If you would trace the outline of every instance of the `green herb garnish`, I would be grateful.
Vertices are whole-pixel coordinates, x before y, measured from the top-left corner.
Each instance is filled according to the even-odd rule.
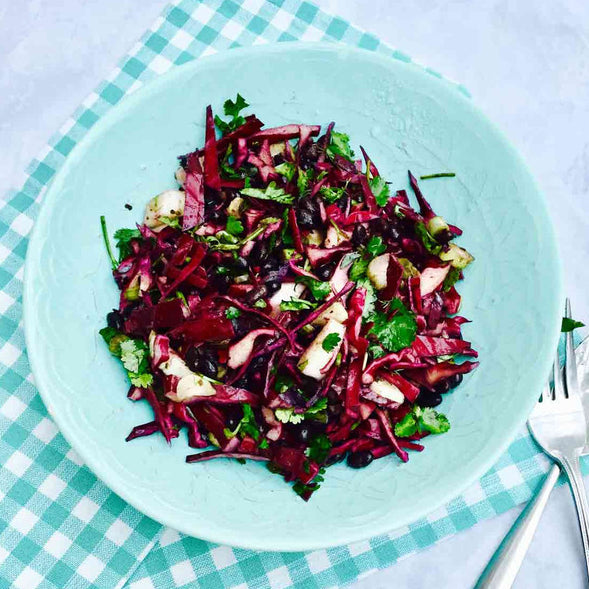
[[[249,105],[242,96],[238,92],[235,102],[229,99],[224,102],[223,109],[225,115],[233,118],[228,122],[223,121],[219,116],[215,116],[215,123],[219,130],[224,134],[226,134],[234,130],[245,123],[245,118],[239,114],[242,110],[249,106]]]
[[[226,317],[231,320],[232,319],[236,319],[241,315],[241,311],[238,308],[234,307],[228,307],[225,312]]]
[[[408,310],[400,299],[396,298],[391,301],[390,308],[390,312],[394,312],[393,316],[389,318],[386,313],[378,311],[370,317],[374,324],[369,333],[374,335],[382,346],[389,351],[396,352],[410,346],[415,339],[417,331],[417,324],[413,313]]]
[[[326,153],[332,159],[337,155],[338,155],[350,161],[354,161],[354,153],[349,145],[350,138],[347,134],[333,131],[331,133],[330,143],[327,148]]]
[[[367,251],[373,256],[375,257],[385,252],[386,250],[386,246],[383,242],[382,238],[379,236],[373,236],[371,238],[366,246]]]
[[[226,227],[226,231],[232,235],[239,235],[244,232],[244,227],[241,221],[235,217],[229,216],[227,219]]]
[[[377,203],[380,207],[384,207],[388,201],[390,195],[390,191],[389,186],[385,180],[382,177],[378,176],[369,180],[369,185]]]
[[[451,172],[444,172],[442,173],[437,173],[428,175],[424,175],[420,176],[420,180],[425,180],[438,178],[451,177],[455,177],[456,175],[455,173]]]
[[[283,188],[278,188],[275,181],[271,181],[265,189],[248,187],[241,189],[241,193],[247,196],[264,200],[271,200],[283,204],[292,204],[295,198],[291,195],[286,193]]]
[[[322,343],[323,350],[327,352],[331,352],[337,347],[341,340],[341,336],[336,333],[329,333],[325,338]]]

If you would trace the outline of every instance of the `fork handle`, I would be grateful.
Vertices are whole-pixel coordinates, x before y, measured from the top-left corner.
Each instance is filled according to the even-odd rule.
[[[560,467],[554,463],[542,486],[541,490],[522,512],[495,553],[476,584],[475,589],[510,589],[513,584],[536,531],[551,492],[560,474]]]
[[[583,544],[588,575],[589,578],[589,506],[580,466],[578,454],[572,457],[561,457],[560,460],[563,469],[567,475],[577,512]]]

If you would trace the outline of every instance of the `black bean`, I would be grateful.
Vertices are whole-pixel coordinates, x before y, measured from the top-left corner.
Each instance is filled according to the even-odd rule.
[[[447,393],[450,389],[450,384],[447,378],[443,380],[439,381],[434,387],[435,392],[438,393],[443,394]]]
[[[394,241],[398,241],[400,239],[401,235],[398,229],[394,224],[390,223],[389,223],[384,234],[385,237],[389,238]]]
[[[280,289],[280,282],[277,280],[270,280],[265,283],[265,284],[268,296],[271,296]]]
[[[113,310],[113,311],[107,314],[107,326],[119,330],[122,328],[122,318],[120,314],[117,310]]]
[[[185,355],[185,362],[188,368],[195,372],[199,372],[200,357],[200,353],[198,348],[194,347],[190,347],[187,351]]]
[[[435,407],[442,403],[442,397],[440,393],[430,391],[424,388],[422,388],[416,400],[416,404],[421,407]]]
[[[263,264],[268,257],[268,248],[267,244],[263,241],[258,241],[254,246],[250,255],[250,259],[253,264],[257,264],[259,265]]]
[[[458,386],[462,383],[463,379],[463,375],[461,374],[455,374],[450,377],[449,377],[448,381],[450,388],[454,388]]]
[[[309,427],[305,425],[303,425],[295,429],[294,430],[294,434],[297,440],[303,443],[307,443],[309,440],[311,435],[311,431]]]
[[[180,166],[185,169],[187,168],[187,155],[183,155],[178,157],[179,163]]]
[[[377,218],[372,224],[373,227],[375,231],[383,235],[385,235],[390,226],[389,222],[384,219],[380,218]]]
[[[226,417],[226,424],[228,429],[232,431],[236,429],[239,424],[242,418],[237,411],[231,411]]]
[[[285,159],[283,155],[279,153],[278,155],[273,156],[273,161],[275,166],[279,165],[284,162],[285,162]]]
[[[329,263],[318,267],[315,272],[316,276],[321,280],[326,281],[330,279],[333,272],[335,268],[335,263]]]
[[[232,263],[232,268],[235,274],[242,274],[247,272],[249,267],[247,260],[240,256],[240,257],[236,258]]]
[[[201,358],[199,364],[199,368],[200,368],[199,372],[210,378],[217,379],[217,363],[208,358]]]
[[[310,230],[314,228],[316,223],[314,216],[312,212],[306,209],[298,209],[296,215],[298,224],[301,229],[305,229]]]
[[[273,257],[270,257],[266,263],[261,267],[261,270],[263,274],[267,274],[271,272],[276,271],[279,267],[280,265],[280,261]]]
[[[345,454],[337,454],[328,458],[325,463],[325,466],[330,466],[335,464],[344,460],[345,456]]]
[[[209,212],[207,216],[209,221],[210,221],[217,224],[221,224],[225,222],[226,220],[226,215],[224,211],[217,209],[213,209],[213,210]]]
[[[210,280],[213,286],[222,294],[226,293],[229,287],[232,282],[232,277],[227,274],[220,274],[214,273],[210,276]]]
[[[455,236],[449,229],[443,229],[436,233],[435,238],[439,243],[446,244],[450,242]]]
[[[353,231],[351,241],[352,239],[352,244],[356,247],[362,246],[366,243],[368,238],[368,234],[366,229],[363,225],[359,224],[355,226]]]
[[[363,451],[353,452],[348,455],[347,460],[347,464],[352,468],[358,469],[363,468],[369,465],[372,461],[374,457],[370,451],[366,450]]]

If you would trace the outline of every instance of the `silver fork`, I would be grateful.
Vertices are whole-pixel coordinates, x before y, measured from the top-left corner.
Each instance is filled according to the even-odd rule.
[[[589,508],[578,459],[584,453],[587,442],[587,419],[583,410],[577,378],[577,371],[572,333],[568,332],[566,337],[564,370],[560,369],[558,351],[555,359],[552,373],[553,389],[547,384],[528,421],[528,426],[533,436],[546,453],[555,461],[539,493],[520,516],[480,577],[475,589],[508,589],[512,586],[539,522],[549,496],[560,472],[559,465],[567,475],[577,510],[584,549],[587,569],[589,574]],[[571,318],[570,301],[566,300],[565,316]]]

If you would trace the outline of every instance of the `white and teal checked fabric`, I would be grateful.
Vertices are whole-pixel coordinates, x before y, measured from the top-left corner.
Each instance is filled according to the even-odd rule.
[[[294,40],[343,42],[411,62],[410,58],[340,19],[324,13],[311,3],[299,0],[182,0],[167,9],[106,80],[102,82],[52,139],[39,159],[32,162],[23,188],[0,203],[0,480],[0,588],[34,589],[38,587],[60,589],[130,587],[134,589],[173,588],[187,585],[207,587],[306,588],[343,585],[466,528],[502,512],[529,498],[548,466],[526,434],[516,439],[490,472],[458,498],[434,514],[390,534],[348,546],[309,553],[262,553],[214,545],[165,529],[126,504],[93,476],[58,432],[36,390],[27,359],[22,324],[22,278],[28,237],[46,187],[66,156],[94,123],[124,96],[175,65],[234,46]]]

